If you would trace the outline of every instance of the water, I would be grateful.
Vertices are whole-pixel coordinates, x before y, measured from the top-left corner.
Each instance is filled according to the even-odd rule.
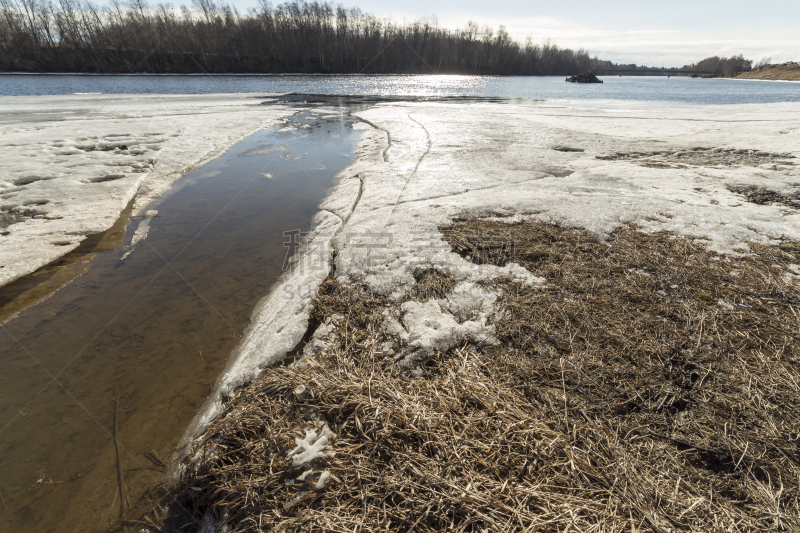
[[[556,98],[629,100],[702,105],[789,102],[800,102],[800,82],[768,82],[756,80],[709,79],[679,77],[604,77],[604,84],[566,84],[562,77],[513,77],[434,75],[255,75],[249,76],[215,75],[47,75],[0,74],[0,95],[50,95],[97,92],[107,94],[138,93],[156,93],[167,94],[282,92],[335,95],[404,96],[440,97],[447,96],[469,96],[542,99]]]
[[[281,273],[287,252],[284,231],[305,230],[338,173],[354,161],[357,135],[348,116],[331,114],[324,121],[306,111],[294,116],[293,121],[311,126],[283,133],[273,128],[252,135],[221,158],[182,178],[171,191],[149,207],[160,214],[151,220],[149,236],[122,261],[127,246],[95,253],[89,268],[62,289],[5,324],[0,334],[0,531],[102,531],[119,516],[120,503],[116,465],[117,458],[112,437],[116,425],[121,448],[121,464],[131,504],[159,481],[163,464],[210,391],[246,325],[254,306]],[[134,218],[120,242],[128,244],[140,219]]]

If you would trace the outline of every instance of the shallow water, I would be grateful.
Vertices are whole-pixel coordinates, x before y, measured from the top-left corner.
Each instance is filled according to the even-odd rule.
[[[116,422],[124,481],[132,504],[161,477],[161,466],[202,404],[245,327],[254,306],[280,274],[294,233],[307,228],[337,174],[354,161],[357,132],[352,129],[353,119],[341,114],[317,115],[305,111],[289,119],[298,128],[280,133],[277,127],[254,134],[232,148],[225,156],[182,178],[169,193],[147,208],[159,211],[150,221],[149,235],[122,261],[140,218],[133,218],[120,248],[94,254],[89,270],[53,295],[8,322],[0,333],[0,531],[102,531],[119,516],[120,502],[113,435]]]
[[[153,93],[167,94],[188,93],[288,92],[305,94],[438,97],[449,96],[468,96],[543,99],[609,99],[708,105],[723,104],[800,102],[800,82],[767,82],[758,80],[696,79],[685,77],[643,76],[619,77],[605,76],[603,84],[567,84],[562,77],[523,77],[432,75],[141,75],[1,74],[0,79],[0,95],[48,95],[81,93],[128,94]]]

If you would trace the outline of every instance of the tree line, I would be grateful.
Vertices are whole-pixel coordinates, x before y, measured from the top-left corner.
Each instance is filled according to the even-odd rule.
[[[745,58],[742,54],[729,57],[731,58],[714,56],[706,58],[696,63],[684,66],[684,69],[691,70],[713,72],[719,75],[731,77],[736,75],[744,71],[751,69],[753,61]]]
[[[563,49],[548,41],[538,44],[514,40],[502,26],[497,30],[471,22],[459,30],[443,29],[432,19],[401,23],[378,19],[356,8],[347,9],[329,2],[294,0],[274,6],[266,0],[244,14],[227,4],[218,4],[211,0],[193,0],[192,7],[150,6],[146,0],[112,1],[103,9],[88,0],[0,0],[0,71],[114,73],[364,73],[372,74],[419,73],[513,75],[569,75],[598,68],[614,68],[610,62],[591,57],[587,51]]]

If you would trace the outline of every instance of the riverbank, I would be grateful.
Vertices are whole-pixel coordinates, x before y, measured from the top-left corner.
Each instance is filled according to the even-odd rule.
[[[775,520],[796,524],[798,467],[782,458],[795,455],[796,418],[785,418],[797,402],[798,365],[787,324],[796,298],[800,233],[797,195],[800,122],[798,104],[654,107],[632,102],[543,102],[528,104],[466,104],[384,103],[354,114],[365,122],[356,161],[327,200],[293,269],[255,311],[252,324],[185,439],[170,474],[179,512],[166,521],[190,518],[210,531],[223,521],[235,531],[289,526],[308,530],[342,528],[442,530],[523,529],[554,524],[646,531],[678,526],[721,531],[745,518],[755,528]],[[287,352],[296,363],[283,365]]]
[[[757,70],[741,73],[735,77],[739,79],[752,79],[794,81],[800,80],[800,65],[793,65],[791,66],[782,66],[761,70]]]
[[[307,531],[362,528],[371,531],[524,531],[531,527],[655,531],[672,528],[723,532],[733,523],[750,530],[780,522],[789,529],[796,521],[796,465],[784,459],[795,455],[797,353],[790,324],[797,322],[790,304],[799,294],[792,268],[800,250],[796,244],[753,248],[754,256],[727,261],[681,238],[620,229],[603,245],[584,233],[547,224],[468,221],[450,227],[447,243],[477,264],[501,265],[514,258],[545,282],[533,287],[507,280],[477,289],[437,271],[421,273],[413,291],[396,301],[363,285],[346,287],[329,277],[317,296],[312,315],[320,324],[303,360],[263,372],[231,402],[196,446],[177,499],[199,524],[225,523],[235,531],[270,531],[288,526]],[[431,317],[452,312],[467,326],[490,307],[486,295],[497,295],[491,333],[481,343],[464,337],[455,345],[402,357],[403,341],[386,326],[394,318],[427,334],[423,321],[456,330],[458,324]],[[476,294],[485,299],[481,308],[469,305]],[[170,527],[182,526],[181,517],[172,517]]]

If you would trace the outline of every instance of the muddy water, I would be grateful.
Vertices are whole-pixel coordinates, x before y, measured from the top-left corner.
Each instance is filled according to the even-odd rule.
[[[308,111],[291,117],[288,132],[277,127],[252,135],[216,161],[180,180],[171,192],[146,209],[159,211],[151,220],[147,238],[131,248],[133,233],[145,219],[134,217],[119,248],[95,253],[87,270],[49,297],[4,324],[0,337],[0,531],[102,531],[120,516],[121,505],[133,504],[157,479],[184,429],[201,406],[246,325],[253,307],[280,274],[287,253],[284,232],[306,229],[338,172],[354,161],[357,136],[348,117],[333,113],[325,115]],[[117,451],[112,437],[115,431],[121,445]]]

